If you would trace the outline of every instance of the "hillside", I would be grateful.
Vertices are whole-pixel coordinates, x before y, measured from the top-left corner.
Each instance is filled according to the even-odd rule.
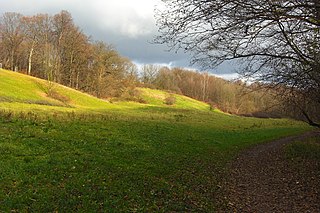
[[[163,91],[138,88],[138,94],[146,103],[126,102],[107,102],[68,88],[55,84],[48,98],[48,82],[9,71],[0,70],[0,212],[154,212],[213,212],[225,204],[223,183],[229,164],[243,149],[289,135],[295,135],[310,130],[309,126],[300,122],[284,119],[261,119],[240,117],[211,111],[207,104],[183,96],[169,94]],[[175,102],[172,106],[164,103],[167,96],[175,96]]]
[[[143,100],[144,104],[133,102],[128,103],[123,101],[111,103],[107,101],[96,98],[92,96],[64,86],[55,83],[51,83],[47,81],[11,71],[0,70],[0,102],[3,108],[4,106],[15,108],[20,104],[27,105],[40,105],[44,108],[50,107],[53,109],[58,107],[62,110],[93,109],[104,109],[135,108],[139,108],[143,106],[168,107],[179,109],[193,109],[206,111],[210,108],[208,104],[180,95],[167,93],[163,91],[144,88],[138,88],[135,90],[139,91],[139,98]],[[165,103],[165,99],[170,96],[173,96],[175,100],[173,104],[169,106]]]
[[[68,107],[78,108],[85,107],[89,108],[102,107],[106,107],[107,103],[103,101],[83,93],[54,83],[50,83],[44,80],[32,77],[22,74],[10,71],[0,70],[0,89],[0,102],[5,103],[12,103],[11,107],[15,105],[13,103],[30,104],[47,106]],[[50,95],[50,89],[54,93]]]

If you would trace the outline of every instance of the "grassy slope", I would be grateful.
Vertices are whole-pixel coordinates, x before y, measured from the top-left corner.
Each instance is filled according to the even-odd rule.
[[[51,84],[46,81],[10,71],[0,70],[0,102],[8,102],[23,103],[36,104],[58,106],[65,106],[65,104],[58,100],[46,96],[46,91],[51,87],[58,92],[69,98],[70,98],[70,103],[67,104],[71,107],[84,107],[88,108],[103,107],[107,104],[103,101],[88,95],[84,94],[72,89],[68,88],[55,84],[52,87]]]
[[[169,107],[164,103],[164,99],[170,94],[166,92],[158,90],[153,90],[146,88],[139,88],[142,97],[146,102],[146,104],[141,104],[133,102],[120,102],[112,104],[94,97],[66,87],[56,84],[51,84],[46,81],[10,71],[0,70],[0,102],[3,108],[8,107],[6,108],[21,109],[21,105],[29,109],[26,110],[38,108],[40,107],[35,105],[43,105],[39,108],[47,108],[48,105],[50,109],[54,109],[60,111],[70,111],[70,109],[77,110],[85,110],[89,109],[94,110],[105,109],[116,109],[121,110],[130,108],[133,109],[144,108],[149,106],[164,107]],[[174,95],[176,98],[176,103],[168,108],[181,109],[194,109],[208,111],[209,109],[209,105],[205,103],[180,95]],[[69,99],[66,104],[60,101],[47,96],[46,92],[49,88],[53,88],[55,91]]]
[[[165,103],[164,99],[170,95],[167,92],[159,90],[150,89],[146,88],[142,88],[140,89],[141,93],[141,97],[149,104],[157,106],[166,106]],[[210,109],[209,105],[207,104],[185,96],[175,94],[171,94],[175,97],[176,101],[174,105],[175,108],[188,109],[193,109],[207,111]]]
[[[300,123],[288,120],[244,118],[209,111],[206,104],[181,96],[176,96],[177,102],[174,107],[163,105],[164,92],[141,88],[143,98],[150,104],[124,103],[111,104],[73,90],[57,87],[57,91],[70,98],[69,107],[46,97],[37,82],[44,82],[36,79],[10,72],[0,71],[0,134],[0,211],[20,210],[31,211],[109,211],[149,212],[174,211],[212,211],[219,203],[219,182],[227,163],[239,150],[254,144],[290,134],[296,134],[310,128]],[[56,106],[30,104],[39,102],[49,102]]]

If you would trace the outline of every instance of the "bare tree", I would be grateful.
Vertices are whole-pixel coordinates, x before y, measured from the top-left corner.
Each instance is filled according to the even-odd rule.
[[[63,77],[67,79],[68,83],[64,84],[71,86],[73,85],[73,76],[75,72],[74,69],[74,62],[77,54],[75,49],[79,47],[79,42],[86,42],[82,40],[79,41],[83,34],[78,28],[74,25],[72,17],[70,13],[66,11],[62,11],[58,14],[54,15],[52,20],[53,24],[53,41],[56,52],[55,63],[55,68],[54,72],[55,80],[60,84],[62,80],[62,72],[64,75]]]
[[[127,59],[125,59],[119,55],[117,51],[110,45],[103,42],[96,42],[93,46],[93,55],[89,63],[89,71],[87,81],[90,86],[89,87],[90,93],[94,94],[98,97],[103,98],[112,96],[117,95],[121,92],[121,87],[124,86],[122,81],[126,76]]]
[[[0,35],[2,42],[2,44],[7,52],[7,56],[5,59],[5,67],[9,67],[11,70],[15,70],[17,58],[17,55],[19,47],[23,41],[23,32],[21,22],[22,15],[18,13],[14,13],[8,12],[9,13],[4,13],[0,20]]]
[[[33,57],[38,45],[41,38],[40,34],[41,30],[41,19],[43,19],[43,15],[38,15],[34,16],[23,16],[22,21],[26,43],[29,50],[28,59],[28,67],[27,71],[28,75],[31,75],[32,69],[32,67]]]
[[[170,1],[163,1],[166,7],[158,11],[156,17],[160,34],[155,40],[159,43],[165,43],[174,49],[182,49],[193,53],[193,62],[208,68],[215,66],[225,61],[234,60],[243,64],[240,74],[247,77],[253,77],[259,81],[268,82],[275,86],[285,87],[308,96],[319,104],[320,100],[320,2],[316,0],[228,0],[172,0]]]
[[[156,79],[158,74],[161,67],[153,64],[144,64],[142,68],[142,74],[141,79],[144,84],[148,84],[150,85],[154,83]]]

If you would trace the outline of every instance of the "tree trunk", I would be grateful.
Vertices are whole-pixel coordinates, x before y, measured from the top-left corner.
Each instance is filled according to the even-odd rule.
[[[28,64],[28,75],[31,75],[32,63],[32,58],[34,49],[35,41],[33,41],[33,43],[29,53]]]
[[[306,118],[309,125],[320,128],[320,124],[319,123],[315,123],[303,109],[302,112],[302,113],[305,117]]]
[[[78,91],[79,87],[79,75],[80,75],[79,71],[77,71],[76,78],[76,88]]]
[[[12,50],[11,53],[11,70],[14,71],[14,50]]]
[[[69,73],[70,77],[69,75],[69,87],[73,87],[73,66],[72,68],[73,60],[73,53],[72,51],[70,58]]]

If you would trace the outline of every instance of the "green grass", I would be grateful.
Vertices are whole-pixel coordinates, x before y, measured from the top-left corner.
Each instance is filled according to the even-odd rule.
[[[312,137],[314,138],[310,138],[305,141],[297,141],[289,145],[288,145],[286,150],[288,158],[289,158],[295,161],[308,160],[314,160],[320,162],[320,138],[318,137]]]
[[[130,102],[121,102],[112,104],[72,90],[57,86],[57,91],[71,99],[68,105],[49,105],[29,104],[27,100],[40,100],[55,101],[37,94],[38,87],[29,85],[38,80],[0,70],[0,92],[4,87],[10,91],[9,85],[2,82],[2,76],[15,85],[15,80],[21,81],[21,88],[28,87],[19,92],[9,91],[1,95],[7,98],[0,103],[0,212],[18,211],[23,212],[72,212],[76,211],[85,212],[213,212],[220,203],[221,190],[219,186],[225,172],[227,163],[235,157],[238,152],[250,146],[288,135],[298,134],[311,128],[303,123],[290,120],[245,118],[210,111],[206,104],[181,96],[176,96],[177,101],[174,106],[165,106],[161,95],[167,96],[165,92],[143,89],[140,89],[149,93],[143,95],[149,104],[141,104]],[[29,88],[33,94],[23,92]]]
[[[67,113],[60,117],[43,119],[31,114],[27,115],[21,114],[21,118],[3,115],[0,124],[0,146],[1,170],[0,186],[2,193],[0,197],[0,205],[3,211],[17,210],[24,211],[112,211],[141,211],[145,212],[160,211],[214,211],[216,198],[219,194],[218,183],[224,170],[225,164],[240,150],[255,143],[302,131],[301,127],[292,121],[270,121],[257,124],[257,120],[251,119],[238,121],[239,118],[216,114],[211,117],[206,113],[195,113],[186,118],[178,118],[174,116],[154,119],[148,116],[131,117],[126,115],[110,114],[96,116]]]
[[[127,109],[137,109],[152,106],[168,108],[164,101],[170,94],[167,92],[145,88],[137,88],[141,94],[141,97],[147,104],[142,104],[134,102],[119,102],[111,103],[80,92],[54,83],[50,83],[46,81],[10,71],[0,70],[0,103],[7,108],[20,108],[20,104],[26,104],[25,107],[29,108],[33,106],[26,107],[29,104],[42,105],[44,109],[48,106],[60,107],[60,111],[71,111],[66,108],[72,108],[75,110],[106,110],[110,109],[112,110],[116,109],[120,110]],[[194,109],[198,110],[209,111],[210,108],[208,104],[180,95],[173,94],[176,99],[176,103],[169,108],[180,109]],[[54,98],[48,96],[47,92],[50,88],[60,95],[69,99],[66,103]]]
[[[103,101],[88,95],[84,94],[72,89],[64,87],[60,85],[52,83],[39,79],[28,76],[22,74],[4,70],[0,70],[0,103],[20,103],[33,104],[53,106],[68,107],[92,107],[90,108],[99,107],[105,107],[106,103]],[[67,104],[60,101],[53,98],[48,97],[47,92],[49,89],[53,89],[62,95],[67,97],[71,100]]]
[[[148,104],[158,106],[167,106],[165,103],[165,98],[169,96],[170,95],[169,93],[164,91],[146,88],[140,88],[139,91],[141,92],[141,96]],[[172,108],[189,109],[193,109],[207,111],[210,109],[210,106],[207,104],[188,97],[176,94],[171,94],[172,96],[176,98],[176,100]]]

